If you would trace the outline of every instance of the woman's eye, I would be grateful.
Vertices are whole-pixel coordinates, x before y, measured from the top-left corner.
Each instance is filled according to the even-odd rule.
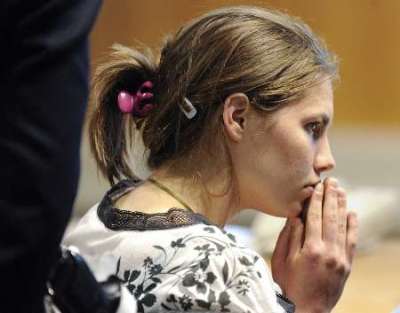
[[[312,136],[314,139],[318,139],[322,134],[323,130],[323,126],[321,122],[313,122],[311,123],[310,123],[306,126],[307,130]]]

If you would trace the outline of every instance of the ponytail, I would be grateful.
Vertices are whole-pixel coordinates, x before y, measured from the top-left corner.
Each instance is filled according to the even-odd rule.
[[[149,80],[155,82],[157,75],[157,66],[150,53],[143,54],[133,49],[119,45],[114,45],[110,60],[97,68],[94,76],[92,90],[92,100],[94,107],[89,123],[89,135],[91,151],[101,172],[108,180],[112,186],[123,177],[130,178],[136,177],[129,166],[128,155],[128,143],[132,142],[134,128],[140,129],[140,128],[146,117],[133,117],[133,115],[124,113],[118,108],[117,98],[120,91],[124,90],[130,92],[135,92],[144,81]]]

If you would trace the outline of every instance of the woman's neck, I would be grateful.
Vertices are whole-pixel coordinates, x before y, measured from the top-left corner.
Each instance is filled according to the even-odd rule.
[[[180,199],[186,203],[194,212],[201,214],[208,218],[211,222],[217,225],[222,226],[226,224],[227,220],[239,211],[234,200],[232,187],[227,190],[226,179],[223,175],[214,176],[213,179],[207,179],[196,176],[195,178],[191,179],[170,175],[166,169],[159,169],[154,171],[151,177],[167,188]],[[165,192],[164,198],[167,202],[169,197],[170,200],[180,202],[176,199],[170,199],[174,197]]]

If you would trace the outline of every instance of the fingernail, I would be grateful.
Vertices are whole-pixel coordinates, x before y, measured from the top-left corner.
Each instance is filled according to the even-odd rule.
[[[323,187],[322,184],[323,183],[318,183],[315,188],[316,191],[321,192]]]
[[[338,180],[334,178],[330,178],[330,180],[329,181],[331,186],[336,187],[338,186]]]
[[[337,191],[338,195],[341,197],[345,197],[346,192],[345,191],[343,188],[339,187],[338,186]]]

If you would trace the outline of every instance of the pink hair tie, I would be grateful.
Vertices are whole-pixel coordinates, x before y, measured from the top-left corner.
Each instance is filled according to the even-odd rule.
[[[154,108],[154,104],[150,103],[147,103],[143,105],[141,104],[142,100],[149,100],[153,98],[153,93],[149,92],[142,92],[143,88],[149,89],[153,89],[153,83],[150,81],[145,81],[140,87],[136,93],[137,94],[131,94],[124,90],[118,93],[118,105],[121,112],[126,113],[130,113],[134,116],[139,117],[143,117],[147,115],[149,111],[150,111]]]

